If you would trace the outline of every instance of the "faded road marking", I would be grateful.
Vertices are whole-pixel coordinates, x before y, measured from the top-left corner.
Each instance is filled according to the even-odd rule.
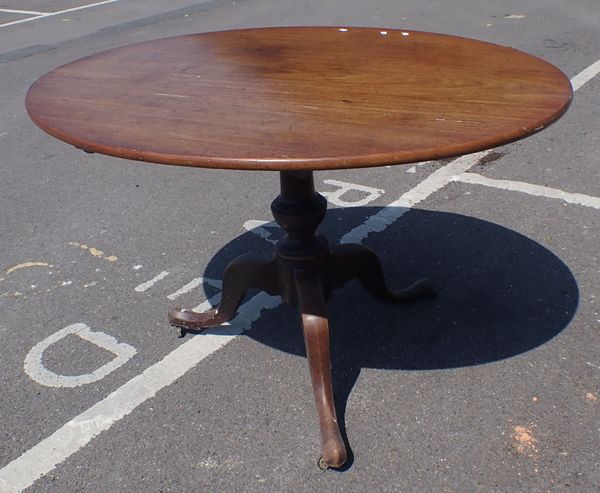
[[[266,241],[274,245],[277,245],[277,240],[273,238],[271,232],[268,231],[268,228],[273,229],[280,229],[279,225],[275,221],[253,220],[248,220],[243,224],[243,228],[248,231],[256,235],[262,237]]]
[[[394,222],[400,218],[414,206],[445,186],[453,180],[455,176],[467,171],[484,157],[493,151],[489,150],[463,156],[436,170],[412,189],[405,193],[398,199],[389,204],[377,213],[371,216],[363,223],[353,229],[341,238],[340,243],[361,243],[369,234],[383,231]]]
[[[563,200],[568,203],[600,209],[600,198],[583,194],[566,192],[562,190],[534,184],[523,182],[488,178],[476,173],[468,172],[458,176],[453,177],[453,181],[470,184],[474,184],[491,187],[504,190],[520,192],[539,197],[543,197]]]
[[[328,201],[333,204],[342,207],[356,207],[363,206],[372,201],[375,200],[386,192],[382,189],[375,188],[358,184],[329,179],[327,179],[322,182],[324,183],[338,188],[334,191],[320,191],[320,194],[327,198]],[[346,194],[352,191],[359,191],[363,197],[361,199],[349,201],[342,198]]]
[[[91,331],[87,324],[77,323],[62,329],[47,337],[35,345],[26,356],[24,363],[24,371],[34,381],[48,387],[66,387],[71,388],[95,382],[105,377],[130,360],[137,352],[135,348],[128,344],[119,342],[113,337],[103,332]],[[59,375],[47,369],[43,364],[43,354],[46,349],[69,335],[74,335],[114,354],[115,358],[91,373],[72,376]]]
[[[590,362],[586,362],[586,364],[590,366],[599,370],[600,370],[600,366],[592,363]]]
[[[110,262],[115,262],[119,258],[114,255],[106,255],[103,251],[96,248],[77,242],[73,241],[68,244],[74,246],[87,251],[93,256],[97,258],[101,258],[106,260]]]
[[[178,290],[171,294],[166,297],[170,300],[174,300],[181,295],[187,293],[193,289],[205,283],[212,286],[220,289],[222,286],[222,282],[223,281],[200,277],[199,277],[194,279]]]
[[[169,275],[169,271],[163,271],[157,275],[153,278],[148,281],[141,284],[133,289],[137,292],[144,292],[153,286],[158,282],[163,279]]]
[[[31,262],[25,262],[14,266],[8,269],[5,274],[9,274],[15,271],[22,269],[34,267],[48,267],[50,268],[54,266],[48,263],[36,261],[37,262],[33,262],[29,261]]]
[[[100,2],[84,5],[63,10],[55,12],[47,13],[40,13],[40,15],[35,15],[35,16],[6,23],[0,24],[0,28],[32,21],[48,17],[60,15],[81,10],[93,7],[116,2],[120,0],[105,0]]]
[[[23,10],[19,10],[0,8],[0,12],[16,14],[33,15],[37,16],[41,16],[50,14],[50,12],[31,11]]]
[[[0,490],[4,493],[14,493],[21,492],[70,456],[86,445],[95,437],[129,414],[142,403],[156,395],[158,391],[174,382],[204,359],[231,341],[239,334],[250,328],[253,322],[260,318],[262,311],[272,309],[281,303],[279,297],[269,296],[265,293],[259,293],[239,308],[237,317],[228,324],[205,332],[192,338],[167,355],[160,361],[126,383],[102,400],[67,423],[51,435],[0,470]],[[210,304],[206,302],[205,307],[209,308]]]

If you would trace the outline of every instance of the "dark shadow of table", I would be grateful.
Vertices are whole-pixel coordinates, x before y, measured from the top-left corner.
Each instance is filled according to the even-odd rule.
[[[347,400],[362,368],[397,370],[438,370],[485,364],[518,355],[536,348],[553,338],[567,326],[576,312],[579,297],[577,282],[563,261],[541,244],[521,234],[494,223],[462,215],[424,210],[413,210],[381,233],[369,237],[364,243],[380,254],[390,287],[403,286],[419,278],[431,278],[437,293],[435,298],[404,305],[387,305],[368,296],[356,281],[333,293],[330,305],[332,378],[338,418],[345,443],[349,445],[344,422]],[[247,332],[247,336],[275,349],[305,357],[304,340],[295,309],[282,305],[269,317],[280,321],[277,325],[260,323]],[[241,253],[271,250],[272,245],[253,233],[246,233],[231,241],[208,262],[204,277],[219,279],[228,263]],[[376,212],[377,208],[330,209],[321,229],[333,245],[346,232]],[[349,460],[343,469],[352,466],[352,454],[349,446]],[[216,294],[206,285],[207,296]]]

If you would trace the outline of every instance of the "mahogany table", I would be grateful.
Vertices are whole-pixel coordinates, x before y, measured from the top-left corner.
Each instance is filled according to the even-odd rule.
[[[332,247],[316,230],[326,214],[326,199],[314,190],[313,171],[398,164],[443,158],[482,150],[523,138],[548,126],[566,111],[573,93],[567,76],[546,62],[516,50],[466,38],[421,32],[371,28],[291,27],[254,29],[186,35],[125,46],[78,60],[49,72],[32,85],[26,97],[26,108],[33,121],[46,132],[83,150],[154,163],[211,168],[280,171],[281,192],[271,205],[273,216],[286,233],[272,253],[243,255],[232,262],[224,272],[222,300],[218,307],[204,314],[176,308],[169,311],[169,321],[186,333],[221,324],[232,318],[245,292],[254,287],[279,296],[300,311],[322,439],[321,467],[340,467],[348,457],[336,418],[331,382],[327,306],[332,290],[356,277],[372,295],[386,301],[403,302],[431,292],[429,281],[419,281],[401,292],[387,289],[378,256],[363,245],[345,244]]]

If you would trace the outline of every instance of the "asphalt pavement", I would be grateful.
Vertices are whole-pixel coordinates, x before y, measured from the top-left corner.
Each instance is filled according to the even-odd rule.
[[[600,118],[600,11],[597,0],[480,1],[476,0],[336,1],[311,0],[109,1],[86,6],[84,0],[2,0],[0,10],[0,492],[367,492],[600,492]],[[84,153],[43,133],[27,118],[23,101],[28,86],[53,67],[103,50],[143,40],[202,31],[277,25],[373,26],[439,32],[476,38],[512,47],[546,59],[571,76],[576,91],[572,107],[560,121],[531,138],[476,156],[410,165],[315,173],[317,188],[328,195],[330,209],[322,229],[332,242],[358,239],[381,254],[389,283],[399,287],[423,276],[433,280],[438,297],[408,306],[388,306],[372,300],[353,282],[335,293],[330,306],[334,388],[339,416],[352,454],[342,471],[317,469],[320,440],[298,315],[275,298],[253,292],[229,326],[181,339],[165,320],[168,308],[179,304],[204,309],[217,301],[223,268],[241,252],[271,249],[280,231],[272,226],[269,205],[279,189],[277,173],[211,170],[152,165]]]

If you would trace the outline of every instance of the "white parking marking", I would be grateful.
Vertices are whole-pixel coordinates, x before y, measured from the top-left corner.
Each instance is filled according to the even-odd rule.
[[[277,297],[269,296],[265,293],[259,293],[238,309],[239,315],[230,323],[229,327],[219,327],[216,333],[208,331],[187,341],[158,362],[119,388],[113,393],[67,423],[51,435],[0,470],[0,491],[4,493],[16,493],[24,490],[67,458],[89,443],[95,436],[108,429],[116,422],[129,414],[142,403],[155,396],[158,391],[174,382],[201,361],[234,339],[237,335],[250,328],[253,322],[259,318],[263,310],[272,309],[282,301]]]
[[[466,173],[454,177],[453,181],[486,186],[506,190],[520,192],[539,197],[559,199],[569,203],[600,209],[600,198],[577,193],[571,193],[558,189],[522,182],[507,180],[492,179],[475,173]]]
[[[30,17],[23,19],[2,24],[0,24],[0,28],[14,25],[32,21],[45,18],[64,14],[85,9],[94,7],[119,1],[120,0],[107,0],[99,2],[85,5],[50,13],[40,13],[40,15],[35,15],[34,17]]]
[[[337,190],[333,191],[320,191],[320,194],[326,197],[329,202],[340,207],[356,207],[363,206],[379,197],[385,192],[384,190],[363,185],[329,179],[325,179],[323,183],[337,187]],[[342,199],[342,196],[353,191],[357,191],[366,196],[361,199],[350,201]]]
[[[1,10],[0,8],[0,12],[16,14],[32,15],[41,16],[50,14],[50,12],[46,12],[30,11],[22,10],[6,9],[2,8]]]
[[[154,397],[158,391],[172,383],[205,358],[231,341],[240,333],[250,328],[253,322],[259,319],[263,310],[271,309],[282,303],[279,297],[273,297],[261,292],[239,307],[238,314],[227,330],[221,326],[194,337],[170,353],[163,359],[69,422],[51,435],[0,470],[0,490],[4,493],[17,493],[30,486],[70,456],[86,445],[96,436],[130,413],[148,399]],[[364,239],[370,232],[381,231],[405,214],[410,206],[421,201],[450,182],[454,176],[466,171],[491,150],[460,157],[432,173],[421,183],[374,216],[369,217],[362,225],[354,229],[341,239],[353,238]],[[196,308],[196,310],[207,309],[216,302],[217,296]],[[593,75],[577,86],[577,90],[586,82],[592,79]],[[580,74],[571,80],[572,84],[578,78]],[[393,213],[393,207],[402,212]]]
[[[361,243],[369,234],[382,231],[409,211],[413,206],[426,199],[432,194],[447,185],[455,176],[468,170],[481,159],[492,151],[488,150],[482,152],[466,155],[461,157],[438,169],[412,189],[405,193],[398,199],[389,204],[377,213],[371,216],[363,223],[353,229],[341,238],[340,243]]]
[[[590,366],[599,370],[600,370],[600,365],[597,365],[590,362],[586,362],[586,364]]]
[[[256,220],[249,220],[244,223],[243,228],[252,233],[275,245],[277,242],[277,240],[272,238],[272,234],[268,230],[267,228],[276,229],[280,227],[276,222],[272,221]]]
[[[36,344],[27,355],[24,362],[24,371],[31,379],[42,385],[50,387],[66,387],[71,388],[95,382],[103,378],[123,365],[133,357],[137,352],[135,348],[128,344],[119,342],[113,337],[103,332],[91,331],[87,325],[82,323],[76,323],[58,331]],[[43,354],[46,349],[69,335],[75,335],[99,347],[115,354],[115,358],[91,373],[73,376],[60,375],[47,369],[43,364]]]
[[[194,279],[178,290],[171,294],[166,297],[170,300],[174,300],[181,295],[187,293],[193,289],[205,283],[212,286],[220,289],[222,286],[222,281],[201,277],[199,277]]]
[[[493,149],[463,156],[438,169],[412,189],[404,194],[397,200],[393,202],[342,237],[340,243],[361,242],[371,233],[382,231],[393,222],[400,218],[415,205],[428,197],[436,191],[442,188],[452,181],[457,181],[459,176],[467,171],[482,158],[491,153]],[[600,59],[571,79],[571,83],[575,92],[585,84],[600,73]]]
[[[157,275],[153,278],[146,282],[142,283],[133,289],[137,292],[144,292],[153,286],[158,282],[163,279],[169,275],[169,271],[163,271]]]
[[[581,72],[571,79],[571,83],[573,87],[574,91],[579,90],[582,86],[593,78],[600,73],[600,59],[594,63]]]

